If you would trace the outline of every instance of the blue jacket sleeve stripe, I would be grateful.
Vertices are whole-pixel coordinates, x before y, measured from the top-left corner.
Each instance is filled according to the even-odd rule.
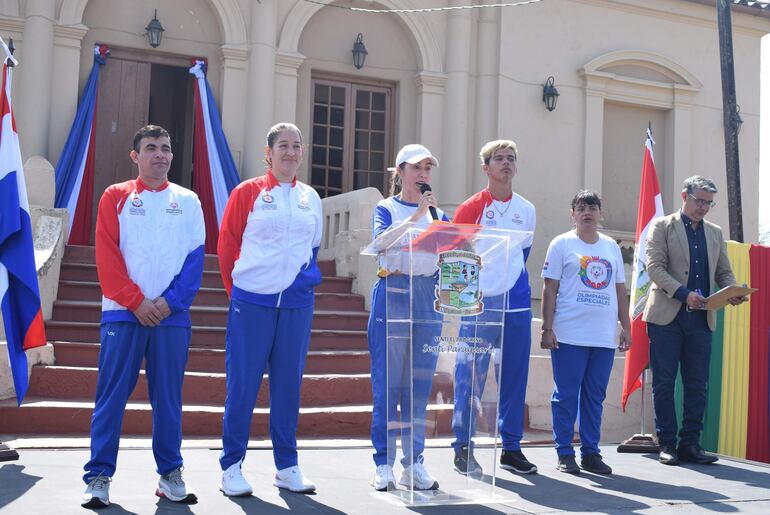
[[[163,295],[172,312],[185,311],[189,309],[200,287],[204,265],[204,245],[201,245],[188,254],[179,273],[174,278],[168,288],[164,291]]]

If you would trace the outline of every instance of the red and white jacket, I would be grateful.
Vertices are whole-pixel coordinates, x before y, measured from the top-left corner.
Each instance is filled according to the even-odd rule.
[[[232,191],[224,213],[219,233],[218,248],[220,270],[225,287],[231,298],[269,307],[307,307],[314,303],[314,286],[321,282],[321,274],[316,262],[323,229],[323,216],[321,199],[313,188],[295,179],[291,184],[280,184],[269,169],[266,175],[244,181]]]
[[[534,205],[523,197],[513,192],[511,196],[503,200],[493,199],[489,189],[485,188],[465,201],[456,209],[453,221],[457,223],[476,224],[492,228],[525,231],[534,231],[536,224],[536,214]],[[522,252],[512,257],[507,286],[509,290],[508,296],[507,311],[522,311],[531,308],[531,289],[529,284],[527,270],[525,264],[530,252],[532,241],[531,237],[522,243],[521,248]]]
[[[156,190],[150,189],[140,178],[113,185],[106,189],[99,202],[95,238],[97,271],[103,294],[102,307],[102,323],[119,321],[138,322],[132,312],[147,298],[152,300],[163,295],[172,313],[160,325],[190,327],[189,308],[200,286],[203,271],[205,228],[200,201],[194,192],[172,183],[167,182]]]

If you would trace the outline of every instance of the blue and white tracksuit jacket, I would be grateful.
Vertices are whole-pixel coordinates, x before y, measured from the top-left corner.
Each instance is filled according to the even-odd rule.
[[[368,341],[371,358],[371,376],[373,403],[371,437],[375,452],[373,456],[376,465],[393,464],[395,460],[396,438],[400,433],[404,455],[402,463],[405,467],[423,460],[426,410],[438,354],[432,352],[423,352],[423,344],[432,344],[441,331],[441,323],[412,323],[413,341],[409,340],[409,324],[393,322],[413,318],[428,320],[439,320],[440,316],[432,309],[438,272],[434,260],[421,266],[412,262],[412,276],[408,275],[408,259],[402,254],[398,257],[384,256],[380,258],[380,278],[373,287],[371,309],[368,325]],[[418,204],[405,203],[396,197],[390,197],[379,202],[373,214],[373,237],[376,238],[393,225],[405,221],[413,215]],[[387,430],[389,422],[399,421],[398,408],[402,430]],[[409,313],[409,297],[410,281],[413,294],[413,312]],[[441,220],[449,221],[441,210],[437,210]],[[432,220],[427,213],[424,222],[427,226]],[[386,330],[386,312],[389,322]],[[413,379],[410,384],[410,372]]]
[[[323,228],[322,202],[313,188],[296,180],[289,184],[281,184],[269,170],[266,175],[245,181],[233,190],[224,213],[218,244],[218,251],[222,278],[231,299],[227,325],[226,348],[227,393],[223,425],[223,448],[219,461],[223,471],[245,458],[253,411],[264,372],[268,369],[270,393],[270,430],[276,468],[280,470],[297,465],[296,436],[300,404],[300,388],[310,340],[314,301],[314,287],[322,281],[317,259]]]
[[[103,294],[98,382],[91,428],[91,457],[85,468],[84,480],[88,482],[97,475],[114,476],[123,416],[128,399],[135,386],[143,359],[153,413],[153,450],[159,475],[166,474],[183,465],[180,451],[182,403],[181,393],[191,333],[189,309],[200,286],[203,271],[205,230],[203,215],[198,197],[191,191],[168,182],[156,190],[150,189],[140,178],[107,187],[99,203],[95,237],[97,270]],[[154,300],[162,295],[172,312],[155,327],[142,326],[132,312],[146,299]]]

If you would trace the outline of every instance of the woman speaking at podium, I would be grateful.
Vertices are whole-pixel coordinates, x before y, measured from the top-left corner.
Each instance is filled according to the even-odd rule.
[[[368,324],[368,342],[371,358],[371,378],[373,398],[371,437],[375,452],[373,456],[376,467],[371,483],[377,491],[396,489],[393,467],[395,461],[396,431],[388,429],[389,424],[399,427],[397,411],[400,405],[400,428],[411,428],[411,442],[409,430],[401,431],[404,469],[398,484],[420,490],[438,489],[438,483],[424,468],[422,455],[425,437],[425,414],[438,354],[422,351],[423,344],[432,344],[434,336],[440,335],[441,325],[432,307],[437,277],[435,265],[423,271],[412,267],[413,275],[409,276],[408,256],[404,253],[397,256],[381,255],[379,265],[379,279],[373,287],[371,312]],[[393,226],[404,222],[431,223],[430,208],[434,208],[438,219],[448,221],[429,186],[433,169],[439,165],[438,160],[421,144],[408,144],[397,154],[396,167],[392,169],[391,196],[379,202],[373,213],[373,238],[377,238]],[[390,323],[386,332],[386,311],[389,320],[406,320],[417,312],[419,318],[438,321],[433,323],[413,323],[412,328],[413,342],[409,341],[409,323]],[[395,241],[400,241],[405,233],[394,227],[391,233]],[[409,299],[410,281],[413,298]]]

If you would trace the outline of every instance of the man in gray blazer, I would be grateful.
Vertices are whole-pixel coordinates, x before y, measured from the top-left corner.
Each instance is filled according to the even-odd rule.
[[[684,180],[681,211],[653,220],[646,242],[647,271],[653,284],[643,315],[650,341],[650,363],[653,374],[653,396],[656,430],[660,448],[659,462],[669,465],[676,465],[681,461],[705,464],[717,461],[717,456],[704,452],[699,443],[706,403],[712,333],[716,325],[716,313],[704,309],[706,296],[736,282],[727,255],[725,242],[720,227],[703,219],[715,204],[714,197],[718,190],[710,179],[697,175]],[[677,422],[674,404],[674,386],[680,365],[684,391],[683,419],[677,447]],[[734,305],[744,302],[746,298],[739,297],[729,300]]]

